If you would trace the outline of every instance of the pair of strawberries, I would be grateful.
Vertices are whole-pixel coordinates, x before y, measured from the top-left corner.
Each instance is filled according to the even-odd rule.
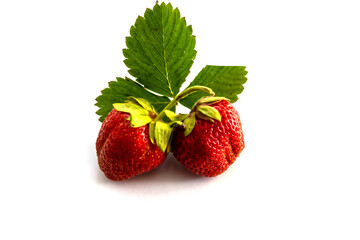
[[[234,162],[244,148],[244,139],[239,116],[235,108],[227,100],[221,99],[213,102],[209,101],[198,102],[189,114],[187,118],[177,124],[173,131],[172,138],[167,150],[171,149],[176,159],[183,164],[189,170],[197,174],[209,177],[217,176],[227,170],[230,165]],[[139,174],[150,171],[160,165],[166,158],[168,151],[162,151],[155,142],[151,138],[151,130],[148,123],[139,127],[135,127],[131,125],[130,114],[126,112],[113,109],[106,118],[101,127],[96,144],[97,155],[100,168],[109,179],[119,181],[127,179]],[[216,117],[210,118],[206,116],[209,109],[213,109],[217,110]]]

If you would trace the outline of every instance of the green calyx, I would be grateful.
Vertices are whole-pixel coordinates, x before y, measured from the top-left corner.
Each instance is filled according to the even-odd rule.
[[[211,97],[205,97],[200,99],[196,104],[203,104],[201,103],[213,104],[215,103],[223,100],[230,101],[230,100],[224,97],[215,97],[209,96]]]
[[[157,121],[155,124],[155,129],[154,136],[157,144],[161,151],[164,152],[168,146],[172,131],[172,130],[169,124],[161,121]]]
[[[221,121],[221,116],[217,109],[213,108],[214,107],[203,105],[199,105],[196,112],[197,117],[202,118],[205,120],[209,120],[213,122],[213,120],[216,120]]]
[[[193,113],[190,118],[188,114],[176,114],[170,110],[172,108],[182,99],[195,92],[202,91],[214,96],[214,92],[209,88],[201,86],[195,86],[187,89],[175,96],[173,100],[158,114],[150,103],[145,99],[141,98],[131,97],[124,103],[114,103],[113,106],[117,111],[130,113],[130,123],[132,127],[140,127],[149,124],[149,137],[152,144],[156,143],[162,152],[170,152],[172,134],[174,127],[178,125],[192,125],[192,129],[195,124],[195,114]],[[204,109],[205,114],[212,111]],[[169,119],[166,121],[162,120],[165,116]],[[190,119],[191,123],[188,119]]]
[[[186,114],[180,114],[176,115],[173,111],[169,110],[174,106],[181,100],[191,94],[195,92],[202,91],[207,93],[213,96],[214,92],[209,88],[201,86],[195,86],[187,89],[175,96],[173,100],[162,110],[150,124],[149,135],[152,143],[156,142],[158,146],[163,152],[167,151],[169,153],[171,145],[170,143],[172,138],[172,133],[175,126],[179,125],[183,125],[183,121],[189,116]],[[165,116],[171,121],[166,122],[162,121]]]
[[[168,123],[172,126],[173,125],[183,125],[183,122],[182,121],[186,119],[188,116],[188,114],[180,114],[176,115],[173,111],[167,110],[165,110],[165,115],[169,118],[170,122]]]
[[[183,123],[183,124],[185,128],[185,133],[184,131],[185,136],[188,136],[192,131],[195,126],[196,120],[195,113],[190,113],[188,118],[185,119]]]
[[[156,114],[155,110],[151,109],[151,111],[147,110],[149,109],[144,108],[142,104],[140,106],[139,102],[142,102],[143,104],[151,106],[145,99],[138,98],[137,97],[136,102],[128,101],[124,103],[114,103],[113,106],[117,111],[123,112],[130,113],[130,122],[131,126],[135,128],[143,126],[151,122],[153,118],[152,117],[156,116]]]
[[[152,105],[145,99],[141,98],[129,97],[129,98],[134,100],[135,101],[145,109],[149,111],[149,112],[153,112],[156,113],[156,111]]]
[[[188,116],[188,117],[183,120],[183,125],[185,128],[184,134],[187,136],[190,134],[195,126],[196,122],[196,118],[198,118],[209,121],[214,122],[214,120],[221,121],[221,116],[218,110],[211,106],[210,105],[223,100],[228,100],[227,98],[210,96],[211,97],[206,97],[199,99],[196,103]]]

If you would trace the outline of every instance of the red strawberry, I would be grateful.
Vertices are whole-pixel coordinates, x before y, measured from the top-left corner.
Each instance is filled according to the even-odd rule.
[[[175,157],[178,161],[184,164],[187,169],[197,174],[209,177],[217,176],[227,170],[230,165],[235,161],[244,148],[244,138],[241,125],[240,118],[236,110],[228,101],[217,98],[212,99],[220,99],[220,101],[200,100],[189,115],[188,122],[186,119],[184,122],[186,128],[193,128],[191,133],[179,125],[175,130],[172,145],[172,150]],[[215,114],[218,117],[210,117]],[[214,121],[213,119],[219,119]]]
[[[113,109],[106,118],[103,123],[97,139],[96,146],[98,161],[100,168],[109,179],[117,181],[124,180],[139,174],[150,171],[162,163],[166,157],[166,153],[163,153],[156,144],[151,143],[149,135],[149,123],[139,127],[130,126],[130,114]]]

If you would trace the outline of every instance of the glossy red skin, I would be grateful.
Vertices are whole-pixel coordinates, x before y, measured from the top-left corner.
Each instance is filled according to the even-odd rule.
[[[183,127],[177,127],[175,130],[172,145],[173,154],[178,161],[184,164],[185,167],[194,173],[208,177],[214,177],[226,171],[231,164],[232,165],[244,148],[244,138],[240,118],[235,108],[226,100],[223,100],[210,105],[218,110],[221,116],[221,122],[216,120],[214,122],[197,118],[195,127],[189,135],[185,137]]]
[[[135,128],[131,127],[129,119],[130,115],[128,113],[120,112],[114,109],[109,114],[103,123],[97,139],[96,146],[98,161],[100,168],[109,179],[116,181],[121,181],[142,173],[150,171],[162,163],[166,159],[166,154],[161,151],[156,144],[152,144],[149,137],[149,130],[148,124],[144,126]]]

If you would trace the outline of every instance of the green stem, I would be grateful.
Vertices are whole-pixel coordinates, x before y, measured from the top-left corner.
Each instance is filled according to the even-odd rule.
[[[183,91],[174,97],[174,98],[159,114],[153,121],[155,122],[162,119],[165,115],[165,110],[169,110],[177,103],[182,99],[191,94],[198,91],[203,91],[208,93],[213,96],[215,95],[213,91],[209,88],[202,86],[194,86],[189,88],[188,88]]]

